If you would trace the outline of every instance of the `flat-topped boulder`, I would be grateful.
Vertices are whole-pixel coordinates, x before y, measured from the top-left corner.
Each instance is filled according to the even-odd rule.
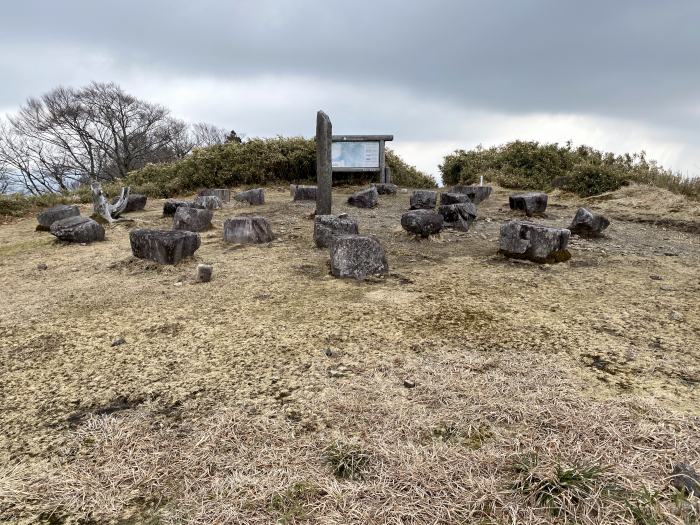
[[[138,258],[151,260],[163,264],[175,264],[184,258],[192,256],[200,246],[201,240],[198,233],[181,230],[161,230],[138,229],[130,231],[130,242],[133,255]]]
[[[213,195],[196,196],[191,207],[195,208],[212,210],[221,209],[223,206],[222,200],[217,196]]]
[[[203,231],[212,227],[211,221],[213,217],[213,211],[208,209],[203,209],[188,207],[179,207],[176,212],[173,218],[173,230],[183,230],[195,232]]]
[[[299,185],[293,185],[291,188],[292,193],[293,201],[306,201],[308,200],[315,201],[317,196],[317,186]]]
[[[198,196],[214,196],[218,197],[223,202],[230,202],[230,189],[224,188],[219,188],[213,189],[209,188],[207,189],[203,189],[198,192]]]
[[[525,259],[540,263],[550,263],[567,261],[571,256],[567,249],[570,231],[566,229],[547,227],[528,222],[512,220],[501,225],[500,232],[500,253],[512,258]]]
[[[452,187],[450,191],[452,193],[459,193],[467,195],[472,202],[477,205],[487,199],[488,199],[492,192],[492,186],[468,185],[457,185]]]
[[[347,201],[349,205],[361,208],[372,208],[378,205],[379,201],[379,196],[377,188],[373,186],[359,191],[350,196]]]
[[[144,209],[147,202],[147,196],[142,194],[129,194],[126,206],[122,212],[123,213],[138,211],[140,211]],[[118,203],[120,198],[118,197],[114,197],[111,202],[114,205]]]
[[[401,224],[404,230],[412,234],[426,238],[434,234],[440,233],[444,225],[444,220],[442,215],[432,210],[423,209],[409,211],[403,214],[401,218]]]
[[[53,222],[50,227],[50,233],[62,241],[82,243],[88,243],[98,241],[103,241],[105,238],[105,231],[102,225],[87,217],[79,216],[74,216],[61,219]]]
[[[457,193],[450,192],[446,193],[440,193],[440,205],[442,206],[455,204],[466,203],[471,203],[469,196],[463,193]]]
[[[537,214],[543,214],[545,211],[547,206],[548,198],[547,194],[543,192],[528,192],[515,194],[509,196],[509,203],[510,209],[514,210],[523,211],[528,217]]]
[[[391,195],[396,194],[398,190],[398,186],[392,183],[376,183],[372,185],[377,189],[378,194],[383,195]]]
[[[437,203],[437,191],[421,190],[415,190],[410,197],[410,210],[423,209],[434,209]]]
[[[333,238],[330,250],[330,256],[331,272],[334,277],[362,279],[372,275],[380,275],[388,273],[389,269],[384,250],[378,240],[372,237],[356,235],[346,235]]]
[[[55,221],[80,215],[80,211],[77,205],[61,205],[43,210],[37,216],[38,225],[35,229],[42,231],[49,231],[50,227]]]
[[[178,208],[183,207],[192,207],[193,203],[189,201],[175,200],[168,200],[164,203],[163,210],[163,216],[174,216]]]
[[[438,206],[438,211],[442,216],[444,220],[444,226],[462,231],[468,231],[471,225],[476,219],[477,213],[476,206],[470,202],[463,202],[463,203],[444,205]]]
[[[255,244],[271,242],[273,239],[273,234],[270,226],[266,219],[258,216],[252,217],[234,217],[226,219],[224,223],[223,237],[226,242],[249,244]]]
[[[599,214],[594,213],[585,208],[579,208],[576,213],[568,229],[574,234],[585,237],[596,237],[601,236],[603,231],[609,226],[610,222],[607,218]]]
[[[356,221],[348,216],[344,214],[339,216],[331,215],[316,215],[314,218],[314,240],[317,247],[322,248],[326,248],[330,246],[334,238],[338,236],[359,233],[358,225]]]
[[[241,202],[246,202],[251,205],[261,205],[265,203],[264,189],[260,188],[257,188],[244,191],[239,193],[234,196],[234,200]]]

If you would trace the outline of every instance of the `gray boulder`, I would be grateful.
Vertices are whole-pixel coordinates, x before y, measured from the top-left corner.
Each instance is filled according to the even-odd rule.
[[[349,205],[361,208],[372,208],[378,205],[379,201],[379,195],[376,187],[371,187],[360,191],[359,191],[350,196],[347,201]]]
[[[265,218],[257,216],[258,217],[234,217],[225,220],[224,224],[223,237],[225,241],[235,243],[254,244],[271,242],[274,238],[269,224]]]
[[[72,216],[53,222],[50,227],[50,233],[63,241],[82,243],[87,243],[97,241],[103,241],[105,238],[105,231],[102,225],[87,217],[77,216]]]
[[[474,204],[470,202],[465,202],[456,204],[442,205],[438,207],[438,211],[442,216],[444,220],[444,226],[467,232],[474,221],[475,221],[477,214],[476,208]]]
[[[230,202],[230,189],[222,188],[217,189],[203,189],[198,192],[198,196],[214,196],[218,197],[223,202]]]
[[[122,213],[140,211],[144,209],[147,201],[147,196],[140,194],[129,194],[126,207]],[[114,197],[111,202],[114,205],[119,201],[120,197]]]
[[[571,256],[567,249],[570,233],[568,229],[551,228],[527,222],[513,220],[503,224],[500,229],[500,253],[512,258],[525,259],[540,263],[547,263],[562,262],[568,260]]]
[[[444,224],[444,220],[442,215],[432,210],[422,209],[405,212],[401,218],[401,224],[404,230],[410,233],[426,238],[431,235],[439,233],[443,228]]]
[[[35,229],[42,231],[49,231],[51,226],[55,221],[81,215],[77,205],[61,205],[43,210],[37,216],[38,225]]]
[[[175,264],[184,258],[192,256],[200,246],[201,240],[198,233],[180,230],[159,230],[138,229],[130,231],[130,242],[133,255],[138,258],[152,260],[161,264]]]
[[[239,193],[234,196],[234,200],[241,202],[246,202],[252,205],[261,205],[265,203],[264,189],[260,188],[252,189],[245,191]]]
[[[398,190],[398,186],[392,183],[377,183],[372,185],[377,189],[378,194],[383,195],[391,195],[396,194]]]
[[[472,202],[477,205],[487,199],[488,199],[492,192],[492,186],[466,185],[457,185],[450,189],[450,193],[459,193],[467,195]]]
[[[183,207],[192,207],[193,203],[188,201],[174,200],[168,200],[164,203],[163,210],[163,216],[174,216],[178,208]]]
[[[687,495],[690,495],[700,497],[700,476],[691,465],[684,463],[679,463],[675,465],[671,474],[671,478],[670,485]]]
[[[585,208],[579,208],[577,211],[569,228],[572,234],[576,234],[580,236],[591,237],[596,237],[601,236],[603,231],[609,226],[610,222],[606,217],[592,212]]]
[[[437,203],[437,191],[420,190],[416,190],[411,194],[410,201],[410,210],[423,209],[434,209]]]
[[[202,209],[187,207],[179,207],[176,212],[173,219],[173,230],[184,230],[194,232],[198,232],[203,231],[212,227],[211,221],[213,217],[213,211],[208,209]]]
[[[194,208],[212,210],[221,209],[223,206],[222,200],[218,196],[210,195],[206,195],[204,196],[197,196],[194,200],[192,206]]]
[[[292,196],[294,201],[300,201],[311,200],[315,201],[317,196],[317,186],[294,185],[291,189],[292,189]]]
[[[358,234],[359,232],[358,225],[356,221],[346,215],[337,216],[331,215],[316,215],[314,219],[314,240],[317,247],[322,248],[326,248],[330,246],[334,238],[341,235]]]
[[[356,235],[347,235],[334,238],[330,250],[330,256],[331,272],[334,277],[363,279],[368,276],[388,273],[388,265],[384,251],[379,241],[372,237]]]
[[[509,196],[509,205],[512,210],[524,211],[528,217],[537,214],[541,214],[545,212],[547,205],[548,197],[546,193],[540,192],[530,192],[515,194]]]
[[[463,193],[440,193],[440,205],[448,205],[464,203],[471,203],[469,196]]]

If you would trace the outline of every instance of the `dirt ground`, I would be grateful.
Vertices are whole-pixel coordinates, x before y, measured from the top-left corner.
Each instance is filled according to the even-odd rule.
[[[346,212],[358,219],[361,233],[376,234],[386,249],[391,274],[359,283],[330,277],[327,251],[313,247],[313,203],[292,203],[287,188],[266,188],[267,204],[253,208],[234,202],[215,212],[214,229],[202,234],[202,245],[194,258],[164,267],[131,257],[128,234],[132,227],[170,228],[171,220],[161,216],[163,201],[149,200],[146,211],[129,214],[135,222],[108,227],[106,241],[83,246],[58,243],[30,217],[0,226],[0,523],[373,523],[698,523],[700,504],[669,486],[670,471],[678,461],[700,466],[700,205],[660,189],[632,186],[588,201],[552,193],[546,216],[533,221],[566,228],[580,204],[608,215],[612,222],[604,239],[571,238],[571,261],[550,266],[505,259],[497,253],[500,223],[516,215],[507,208],[507,191],[499,188],[478,208],[479,218],[468,233],[448,231],[426,242],[410,238],[399,226],[410,195],[382,196],[379,207],[370,210],[347,207],[348,188],[334,189],[334,213]],[[267,217],[277,238],[268,245],[226,245],[221,238],[224,218],[248,213]],[[198,285],[193,279],[197,263],[214,264],[213,281]],[[126,344],[110,346],[120,336]],[[576,481],[565,484],[567,471]]]

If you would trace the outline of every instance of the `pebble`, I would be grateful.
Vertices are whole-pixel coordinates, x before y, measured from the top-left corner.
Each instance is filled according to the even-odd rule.
[[[655,280],[662,280],[662,277],[658,275],[650,275],[650,279]]]
[[[410,389],[416,387],[416,382],[412,380],[408,379],[405,379],[403,382],[403,386]]]
[[[38,263],[36,269],[37,267],[37,270],[43,271],[48,269],[48,266],[44,263]]]
[[[119,337],[115,339],[114,339],[111,344],[112,347],[119,346],[126,343],[126,341],[123,337]]]
[[[683,316],[680,312],[673,310],[670,314],[670,319],[674,321],[681,321],[683,320]]]

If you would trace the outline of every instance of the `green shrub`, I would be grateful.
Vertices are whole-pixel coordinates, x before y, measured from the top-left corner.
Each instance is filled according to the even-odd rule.
[[[565,177],[560,186],[563,190],[575,193],[580,196],[585,197],[591,196],[619,189],[626,182],[623,171],[611,165],[583,162],[574,166],[570,174]]]

